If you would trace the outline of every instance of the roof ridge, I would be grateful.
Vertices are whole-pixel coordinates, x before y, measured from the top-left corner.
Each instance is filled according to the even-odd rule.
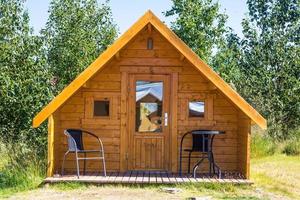
[[[105,65],[118,52],[133,38],[149,23],[150,23],[185,57],[205,76],[226,96],[257,124],[264,129],[267,127],[265,119],[233,89],[207,64],[194,52],[173,32],[150,10],[147,10],[134,24],[100,55],[82,72],[59,94],[46,106],[33,118],[33,127],[37,127],[53,113],[69,98],[87,81]]]

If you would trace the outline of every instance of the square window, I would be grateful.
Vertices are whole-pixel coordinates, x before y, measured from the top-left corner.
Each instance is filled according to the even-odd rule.
[[[94,103],[94,116],[106,117],[109,116],[109,101],[107,100],[95,100]]]
[[[205,107],[205,102],[203,101],[192,101],[190,102],[189,103],[189,117],[199,117],[203,118],[204,117]]]

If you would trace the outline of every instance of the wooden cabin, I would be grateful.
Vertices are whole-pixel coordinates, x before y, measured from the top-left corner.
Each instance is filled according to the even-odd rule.
[[[129,170],[159,170],[177,173],[179,165],[179,145],[182,135],[188,131],[196,129],[217,130],[225,131],[225,134],[216,136],[214,143],[214,151],[215,159],[222,171],[231,172],[239,172],[249,179],[251,125],[255,124],[266,130],[266,120],[201,59],[163,23],[149,10],[126,32],[105,51],[41,111],[33,118],[33,127],[37,127],[48,118],[48,178],[61,171],[63,155],[67,149],[67,138],[63,133],[65,129],[72,128],[84,129],[94,133],[102,139],[104,146],[107,170],[109,172],[125,172]],[[73,156],[69,156],[66,162],[66,171],[77,171]],[[99,161],[87,161],[87,171],[99,171]],[[85,145],[92,148],[97,143],[87,140]],[[183,146],[187,147],[191,145],[191,139],[187,139]],[[183,160],[183,171],[187,169],[186,160]],[[197,162],[193,158],[192,163]]]

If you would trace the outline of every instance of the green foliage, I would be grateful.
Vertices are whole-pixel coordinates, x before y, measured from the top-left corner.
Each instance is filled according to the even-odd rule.
[[[178,36],[192,48],[201,58],[205,60],[235,89],[268,120],[268,132],[271,137],[280,140],[286,139],[291,137],[293,131],[300,126],[300,56],[299,37],[300,25],[300,5],[298,0],[252,0],[247,1],[249,13],[247,18],[242,23],[244,38],[239,38],[225,24],[227,17],[219,12],[219,5],[210,0],[203,0],[199,1],[189,0],[173,0],[173,5],[171,9],[164,14],[167,16],[176,16],[175,20],[172,24],[172,28]]]
[[[300,155],[300,139],[295,138],[293,139],[289,139],[284,146],[283,151],[282,149],[282,153],[287,154],[285,155],[290,155],[295,156]]]
[[[255,0],[251,1],[247,1],[249,12],[249,17],[242,22],[244,37],[241,43],[242,58],[239,63],[241,74],[241,79],[237,84],[238,91],[268,119],[269,133],[273,138],[280,139],[285,139],[290,137],[290,133],[300,125],[300,59],[299,55],[300,51],[299,43],[300,17],[300,5],[298,0]]]
[[[284,141],[279,141],[273,138],[269,135],[265,133],[262,134],[254,133],[251,138],[251,157],[254,158],[261,158],[274,155],[275,154],[283,154],[291,156],[295,156],[300,155],[300,138],[299,131],[295,131],[297,132],[293,132],[292,136],[288,139]]]
[[[4,168],[1,172],[0,177],[0,189],[5,189],[16,190],[20,191],[25,190],[36,188],[42,181],[45,174],[44,173],[46,169],[44,167],[40,168],[40,166],[44,166],[43,164],[30,161],[32,163],[24,168],[20,166],[14,166],[16,165],[11,166],[9,165]]]
[[[52,0],[50,8],[50,16],[46,27],[41,36],[35,36],[29,25],[29,16],[25,9],[23,0],[0,0],[0,125],[1,162],[0,167],[0,189],[17,189],[36,187],[45,173],[45,159],[47,143],[47,132],[45,124],[36,129],[32,129],[32,119],[53,97],[60,90],[81,71],[97,57],[113,40],[117,33],[111,18],[111,12],[106,3],[98,7],[97,0],[79,0],[75,1],[59,0]],[[53,77],[59,78],[58,84]],[[2,149],[5,149],[5,155],[3,153]]]
[[[45,174],[46,168],[43,160],[38,158],[38,156],[31,154],[31,156],[26,156],[25,158],[21,158],[21,156],[13,156],[9,155],[10,150],[5,148],[6,145],[0,142],[0,158],[1,156],[0,163],[0,198],[3,197],[8,196],[11,194],[21,191],[23,191],[35,188],[40,185],[42,181]],[[15,145],[17,148],[23,145]]]
[[[172,0],[173,4],[172,8],[164,13],[166,17],[175,16],[176,18],[171,27],[174,32],[197,54],[204,60],[209,61],[212,56],[213,49],[218,47],[223,41],[223,36],[227,29],[225,23],[227,19],[226,15],[219,12],[220,5],[214,1],[210,0]]]
[[[254,158],[259,158],[274,155],[277,150],[278,152],[278,146],[271,137],[264,135],[262,135],[254,134],[251,139],[251,143],[250,148],[251,146],[251,157]]]
[[[107,4],[108,0],[103,4],[99,5],[96,0],[52,0],[50,6],[50,15],[46,27],[42,32],[47,45],[47,61],[54,76],[53,80],[52,80],[56,87],[57,93],[61,90],[69,83],[93,61],[94,61],[99,54],[106,49],[106,47],[112,43],[117,35],[116,26],[112,19],[111,10]]]
[[[20,142],[31,147],[34,151],[39,147],[46,146],[46,142],[45,138],[46,132],[44,127],[36,129],[31,129],[31,122],[34,115],[53,97],[49,81],[50,73],[45,63],[45,59],[41,56],[43,51],[43,43],[40,37],[32,35],[32,31],[29,26],[29,19],[28,14],[23,7],[23,1],[19,0],[2,0],[0,3],[0,89],[0,139],[8,147]],[[45,155],[45,147],[37,150],[39,155]],[[10,148],[13,152],[15,148]]]
[[[228,31],[225,35],[224,39],[222,43],[220,43],[219,47],[216,53],[213,57],[211,62],[211,66],[215,69],[214,70],[218,72],[221,77],[235,89],[237,85],[241,80],[240,64],[239,62],[242,58],[241,46],[240,39],[236,34],[234,34],[232,30],[228,30]]]

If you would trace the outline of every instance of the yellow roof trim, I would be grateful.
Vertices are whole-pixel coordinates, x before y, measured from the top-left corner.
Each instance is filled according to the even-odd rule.
[[[254,122],[262,128],[266,130],[267,126],[266,120],[233,89],[215,72],[203,61],[174,33],[164,24],[149,10],[113,44],[105,51],[87,68],[45,107],[33,118],[33,127],[37,127],[53,113],[87,81],[100,69],[120,50],[149,23],[151,23],[172,45],[204,75],[222,92]]]

